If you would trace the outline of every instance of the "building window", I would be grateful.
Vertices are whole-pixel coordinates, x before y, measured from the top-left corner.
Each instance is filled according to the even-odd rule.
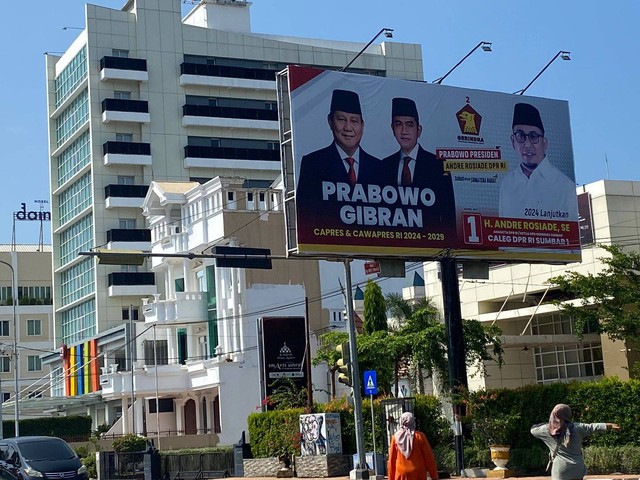
[[[117,99],[126,100],[130,100],[131,98],[131,92],[129,91],[114,91],[114,98]]]
[[[232,210],[236,210],[237,208],[237,204],[235,200],[235,192],[231,191],[227,191],[227,209]]]
[[[8,356],[0,356],[0,372],[10,372],[10,357]]]
[[[553,383],[561,381],[582,380],[597,378],[604,374],[604,365],[601,345],[596,343],[564,345],[544,348],[536,347],[534,353],[537,381],[540,384]]]
[[[174,402],[173,398],[162,398],[158,400],[158,407],[159,405],[158,413],[169,413],[174,412]],[[156,413],[157,409],[156,408],[156,399],[149,399],[149,413]]]
[[[129,50],[119,49],[112,49],[112,56],[117,57],[124,58],[128,58],[129,56]]]
[[[129,143],[133,142],[133,134],[129,133],[116,133],[115,137],[117,142]]]
[[[136,219],[134,218],[122,218],[124,219],[119,219],[119,228],[122,229],[135,229],[136,227]]]
[[[119,175],[117,178],[118,185],[134,185],[135,183],[135,177],[133,176],[125,176]]]
[[[37,319],[32,319],[34,320],[27,320],[27,335],[30,336],[39,336],[42,334],[41,329],[41,320]]]
[[[157,358],[158,365],[168,365],[168,344],[166,340],[157,340],[155,343],[155,357],[154,354],[154,340],[146,340],[143,342],[144,350],[145,365],[149,366],[151,365],[155,365],[155,358]]]
[[[136,306],[132,307],[133,319],[135,321],[139,320],[139,308]],[[122,320],[129,320],[129,307],[122,309]]]
[[[0,336],[9,336],[9,321],[7,320],[2,320],[4,321],[0,321]]]
[[[28,370],[29,372],[40,371],[42,370],[42,365],[40,357],[36,355],[29,355],[28,358]]]
[[[248,192],[247,195],[246,199],[247,203],[247,210],[254,210],[255,208],[254,200],[254,196],[253,192]]]
[[[88,69],[86,48],[83,48],[69,63],[55,79],[55,91],[56,107],[59,107],[70,95],[87,76]]]

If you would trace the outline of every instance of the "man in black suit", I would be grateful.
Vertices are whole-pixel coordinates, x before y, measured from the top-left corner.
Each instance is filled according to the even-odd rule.
[[[358,93],[352,91],[336,89],[332,94],[330,109],[327,120],[335,140],[329,146],[303,156],[297,178],[296,191],[296,200],[298,224],[298,231],[301,243],[305,242],[305,231],[309,233],[308,228],[312,226],[320,226],[324,228],[336,228],[344,226],[344,221],[340,219],[341,208],[348,204],[354,205],[358,202],[337,199],[337,191],[352,193],[357,185],[377,184],[380,180],[381,161],[363,150],[360,145],[364,129],[364,122]],[[317,235],[312,237],[317,240]]]
[[[327,119],[334,138],[333,144],[303,156],[297,183],[297,196],[310,195],[315,198],[320,196],[321,181],[349,183],[351,185],[376,182],[379,174],[380,160],[364,151],[359,145],[364,131],[364,123],[358,94],[354,92],[345,90],[333,90],[330,109]]]
[[[456,227],[455,202],[451,176],[443,170],[443,162],[438,160],[434,154],[425,150],[418,142],[422,132],[422,127],[419,122],[419,116],[415,102],[407,98],[393,98],[392,103],[392,119],[391,128],[397,141],[400,146],[400,150],[383,159],[383,167],[387,178],[386,182],[399,188],[418,189],[431,195],[432,204],[427,206],[423,204],[421,208],[424,216],[424,228],[428,234],[433,234],[433,239],[448,246],[454,246],[448,243],[455,241]],[[444,235],[444,242],[440,242],[440,234]]]

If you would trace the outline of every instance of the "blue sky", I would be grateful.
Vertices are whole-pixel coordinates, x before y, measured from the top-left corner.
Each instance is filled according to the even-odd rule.
[[[528,90],[527,95],[560,99],[569,101],[577,184],[584,184],[607,178],[619,180],[640,180],[640,167],[632,152],[637,146],[631,140],[639,135],[638,124],[640,72],[637,60],[640,44],[637,32],[640,4],[637,0],[619,0],[612,2],[566,0],[526,3],[509,0],[438,2],[431,0],[395,1],[364,0],[311,2],[307,0],[254,0],[251,8],[253,32],[366,42],[383,27],[394,28],[394,41],[420,44],[422,48],[425,80],[431,81],[445,73],[481,41],[492,42],[493,52],[486,53],[478,49],[444,81],[449,85],[511,93],[525,87],[559,50],[571,51],[571,61],[556,60]],[[24,202],[29,210],[38,209],[35,200],[49,199],[44,52],[63,52],[77,36],[77,30],[62,27],[84,27],[84,0],[33,0],[7,4],[0,19],[0,64],[4,68],[0,80],[0,139],[2,163],[5,167],[0,195],[0,243],[10,243],[12,236],[12,214]],[[39,227],[37,221],[17,224],[16,240],[20,243],[39,243]],[[93,3],[119,9],[125,4],[125,0],[99,0]],[[50,242],[49,224],[45,224],[44,241]]]

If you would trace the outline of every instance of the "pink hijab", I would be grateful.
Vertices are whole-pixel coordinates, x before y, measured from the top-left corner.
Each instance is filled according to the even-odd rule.
[[[571,408],[565,404],[557,404],[553,409],[550,415],[548,429],[549,427],[549,432],[552,436],[559,435],[563,435],[564,437],[563,442],[564,446],[568,445],[572,433],[571,422]]]
[[[415,431],[415,420],[414,415],[410,412],[404,412],[399,419],[400,427],[394,435],[397,445],[400,451],[405,458],[408,458],[411,454],[413,446],[413,442]]]

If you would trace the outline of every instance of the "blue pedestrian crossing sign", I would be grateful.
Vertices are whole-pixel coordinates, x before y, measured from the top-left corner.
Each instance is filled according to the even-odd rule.
[[[373,371],[364,371],[364,389],[366,395],[372,395],[377,394],[377,384],[376,371],[372,370]]]

